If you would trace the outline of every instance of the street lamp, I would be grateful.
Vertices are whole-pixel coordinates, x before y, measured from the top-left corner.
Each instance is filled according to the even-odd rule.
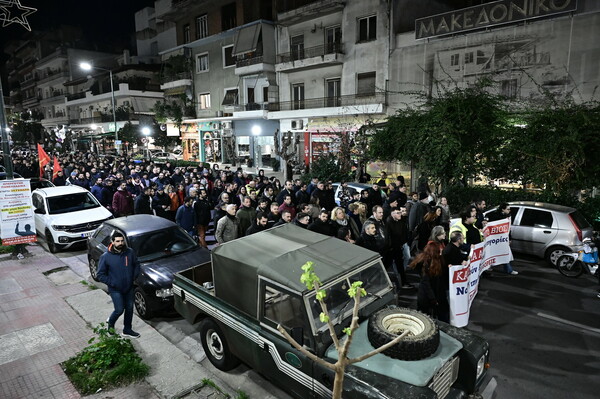
[[[109,72],[110,85],[111,89],[112,101],[112,110],[114,127],[115,137],[115,147],[118,155],[119,153],[119,145],[117,144],[118,140],[118,132],[116,120],[115,94],[114,90],[113,79],[113,75],[112,70],[104,68],[93,66],[87,62],[83,62],[79,64],[82,70],[89,71],[95,69],[101,70]]]
[[[151,156],[148,149],[149,139],[148,137],[151,133],[151,129],[147,127],[143,127],[141,130],[145,137],[144,138],[146,150],[146,156],[147,156],[149,160],[151,160]]]

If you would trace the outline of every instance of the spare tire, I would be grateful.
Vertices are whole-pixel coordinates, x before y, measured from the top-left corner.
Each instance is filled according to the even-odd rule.
[[[406,360],[418,360],[428,357],[436,351],[439,345],[439,331],[438,327],[430,317],[422,313],[412,309],[404,308],[386,308],[375,313],[370,317],[367,331],[369,340],[373,347],[377,348],[393,340],[407,330],[410,332],[407,335],[395,345],[394,345],[382,352],[384,354],[397,359]]]

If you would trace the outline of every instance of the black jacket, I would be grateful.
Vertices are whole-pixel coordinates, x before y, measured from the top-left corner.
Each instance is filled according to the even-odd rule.
[[[210,222],[211,218],[211,213],[212,207],[207,197],[206,199],[198,198],[194,204],[194,209],[196,217],[196,225],[208,226]]]
[[[451,243],[443,249],[442,255],[446,267],[458,265],[462,265],[462,261],[466,260],[465,256],[462,252],[459,247]]]
[[[134,202],[134,214],[153,214],[152,208],[151,205],[151,198],[148,194],[143,193],[137,197],[136,198]]]
[[[382,256],[385,252],[386,245],[385,244],[385,239],[379,235],[370,236],[365,232],[363,232],[356,241],[356,245],[358,245],[362,247],[378,253]]]
[[[397,251],[401,251],[404,244],[408,242],[410,235],[408,228],[407,220],[405,218],[395,221],[391,216],[387,219],[385,227],[387,232],[387,236],[389,244],[392,250]]]
[[[334,235],[334,229],[332,225],[329,221],[325,222],[324,222],[319,219],[315,219],[312,223],[308,225],[308,230],[325,235],[332,236]]]

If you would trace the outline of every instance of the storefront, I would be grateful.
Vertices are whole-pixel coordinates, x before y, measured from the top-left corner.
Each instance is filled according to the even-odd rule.
[[[191,124],[183,124],[180,129],[181,133],[181,138],[183,153],[183,159],[187,161],[197,161],[200,159],[199,152],[199,137],[198,128],[196,122]]]
[[[211,163],[219,162],[220,163],[224,162],[223,157],[223,141],[220,128],[220,122],[208,121],[204,122],[200,122],[197,124],[200,137],[200,147],[199,151],[200,155],[200,161]]]
[[[279,126],[279,121],[259,119],[253,120],[234,120],[233,125],[235,134],[236,146],[236,156],[241,162],[253,167],[260,168],[268,168],[272,167],[272,161],[276,156],[274,142],[274,135]]]

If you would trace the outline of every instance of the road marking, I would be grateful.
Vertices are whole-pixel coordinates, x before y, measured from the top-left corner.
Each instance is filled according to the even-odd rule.
[[[574,322],[569,321],[555,316],[549,315],[542,313],[537,313],[538,316],[551,320],[565,324],[588,331],[598,334],[600,334],[600,329],[591,327],[581,324]]]
[[[492,377],[490,381],[488,383],[481,395],[484,399],[491,399],[494,392],[497,386],[497,382],[495,378],[496,377]]]

